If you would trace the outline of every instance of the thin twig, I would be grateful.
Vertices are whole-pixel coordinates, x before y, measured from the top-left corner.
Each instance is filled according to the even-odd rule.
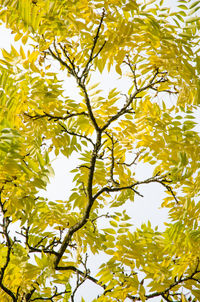
[[[134,93],[130,95],[128,100],[120,110],[108,120],[100,130],[103,131],[104,131],[108,128],[110,124],[126,113],[126,112],[128,108],[132,103],[134,99],[136,99],[138,94],[141,92],[151,88],[155,85],[159,83],[163,83],[167,81],[168,80],[162,77],[158,80],[154,82],[151,82],[145,86],[141,88],[138,88]]]
[[[1,267],[0,274],[0,288],[12,298],[13,302],[17,302],[17,299],[14,293],[2,283],[4,278],[5,272],[10,262],[11,253],[12,249],[12,244],[9,234],[8,228],[11,222],[12,221],[8,218],[10,217],[5,217],[6,211],[4,208],[4,204],[2,202],[1,195],[2,191],[0,191],[0,205],[1,211],[3,215],[3,224],[2,226],[3,232],[2,232],[6,239],[6,241],[7,251],[5,264]]]
[[[131,62],[130,63],[130,59],[128,55],[126,57],[128,61],[129,62],[124,61],[124,63],[128,65],[133,75],[134,85],[135,85],[135,89],[138,90],[137,80],[136,73],[136,64],[135,64],[133,69]]]
[[[59,120],[66,120],[70,118],[78,116],[83,115],[87,116],[87,113],[83,112],[77,113],[71,113],[67,112],[67,115],[63,116],[58,116],[50,114],[46,112],[43,113],[45,114],[40,114],[32,115],[25,112],[24,115],[34,120],[36,120],[42,118],[48,118],[48,120],[58,121]]]
[[[87,140],[88,141],[94,146],[94,141],[93,143],[92,139],[89,138],[85,135],[81,135],[83,134],[76,133],[72,131],[69,131],[63,124],[59,123],[60,126],[62,127],[63,131],[70,135],[79,137]]]
[[[112,136],[107,132],[105,132],[107,136],[108,136],[111,141],[112,147],[107,149],[111,150],[110,151],[111,153],[111,160],[110,175],[111,180],[114,185],[119,186],[119,184],[116,180],[115,182],[114,175],[115,160],[114,153],[114,146],[117,142],[118,141],[114,141],[113,136],[112,134]]]
[[[141,150],[139,153],[138,151],[135,157],[132,162],[128,164],[128,163],[123,162],[119,162],[116,164],[124,165],[128,167],[129,167],[135,164],[137,159],[138,159],[142,152]]]
[[[123,190],[130,189],[132,190],[139,185],[141,185],[151,183],[155,183],[153,182],[159,183],[165,187],[166,187],[166,176],[162,176],[156,175],[154,176],[149,178],[142,181],[138,181],[130,185],[119,187],[107,187],[109,186],[104,187],[96,193],[94,197],[92,197],[96,200],[102,193],[118,192]]]
[[[98,51],[96,55],[93,55],[94,53],[95,48],[97,44],[97,42],[99,38],[100,31],[103,23],[103,20],[105,16],[105,9],[103,9],[102,15],[98,26],[96,35],[95,35],[92,48],[91,47],[89,58],[85,66],[85,67],[82,72],[81,77],[82,79],[83,77],[83,83],[84,83],[88,74],[90,68],[89,66],[94,59],[99,55],[104,46],[106,42],[104,42],[102,46],[99,51]]]

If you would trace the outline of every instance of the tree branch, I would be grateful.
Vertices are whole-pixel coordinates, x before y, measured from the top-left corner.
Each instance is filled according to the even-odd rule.
[[[85,82],[88,73],[90,68],[89,65],[97,56],[103,48],[105,44],[105,42],[103,45],[95,56],[93,55],[99,36],[100,31],[103,21],[105,14],[105,10],[103,10],[103,11],[96,35],[95,34],[93,45],[90,52],[89,58],[80,76],[79,76],[75,66],[74,64],[67,53],[64,47],[60,46],[65,56],[68,60],[71,67],[63,60],[62,59],[58,51],[54,39],[54,45],[55,53],[54,53],[49,46],[49,51],[52,57],[59,61],[62,65],[66,67],[70,74],[72,74],[75,78],[79,87],[80,87],[83,93],[84,93],[86,105],[88,110],[89,117],[96,130],[96,131],[100,131],[100,128],[97,123],[92,110],[90,101],[89,96],[86,89]]]
[[[85,209],[82,219],[78,222],[69,228],[68,232],[65,237],[61,246],[58,252],[58,254],[55,261],[55,267],[56,269],[65,251],[69,244],[74,233],[76,232],[86,224],[88,220],[90,213],[92,207],[95,200],[93,197],[93,189],[92,191],[93,185],[93,180],[95,168],[96,161],[98,154],[98,152],[101,146],[101,132],[97,132],[97,138],[93,150],[90,163],[88,179],[87,188],[88,203]]]
[[[116,180],[115,182],[114,175],[114,168],[115,164],[114,151],[114,146],[116,142],[117,144],[117,141],[114,142],[113,136],[112,136],[107,132],[105,132],[107,136],[108,136],[111,141],[112,147],[107,149],[111,150],[110,151],[111,153],[111,160],[110,175],[111,180],[114,185],[119,186],[119,184]]]
[[[46,247],[39,248],[38,246],[40,246],[42,242],[46,237],[44,237],[40,240],[39,240],[35,246],[31,246],[29,243],[29,227],[25,228],[24,226],[25,235],[22,230],[21,233],[16,232],[25,238],[25,243],[28,248],[30,253],[36,252],[49,254],[57,256],[58,254],[57,252],[53,250],[53,246],[54,247],[56,243],[57,246],[57,243],[54,242],[54,245],[52,243],[50,244]],[[48,249],[51,247],[52,249]]]
[[[55,298],[63,295],[70,292],[71,291],[66,291],[66,290],[62,292],[57,292],[57,287],[55,287],[55,292],[51,297],[47,298],[41,297],[42,296],[31,299],[29,299],[30,302],[35,301],[39,301],[37,300],[42,301],[50,301],[54,302],[53,298],[54,299]]]
[[[73,266],[65,266],[67,267],[62,266],[58,266],[57,265],[56,270],[61,271],[70,270],[79,274],[84,277],[85,275],[86,274],[77,268]],[[106,289],[106,286],[101,284],[97,279],[91,276],[87,273],[86,276],[87,279],[98,285],[104,289]]]
[[[129,189],[133,190],[135,186],[146,184],[155,182],[158,183],[162,184],[165,188],[166,187],[166,183],[165,185],[166,180],[166,176],[162,176],[156,175],[154,176],[142,181],[138,181],[130,185],[120,187],[104,187],[95,194],[94,199],[98,198],[101,194],[105,192],[107,193],[114,192],[118,192],[124,190]],[[137,190],[136,193],[138,194]]]
[[[162,291],[153,293],[151,294],[145,295],[145,297],[147,300],[155,297],[161,296],[167,301],[173,302],[171,301],[173,300],[169,300],[170,292],[170,290],[174,288],[176,286],[184,282],[189,280],[193,280],[198,281],[199,284],[200,282],[200,281],[193,278],[196,274],[200,273],[200,270],[198,270],[199,263],[199,259],[197,259],[197,267],[196,267],[194,272],[187,277],[183,278],[184,277],[181,277],[176,281],[173,283],[166,289]],[[140,297],[139,297],[128,295],[128,298],[132,299],[132,301],[141,301]]]
[[[36,120],[42,118],[48,118],[48,120],[58,121],[59,120],[66,120],[72,117],[74,117],[78,116],[83,115],[87,116],[87,113],[83,112],[77,113],[69,113],[68,111],[66,116],[55,116],[51,114],[44,112],[44,114],[42,115],[38,114],[34,115],[31,115],[27,113],[24,113],[24,115],[34,120]]]
[[[137,154],[136,154],[134,159],[133,159],[131,163],[127,164],[129,163],[123,162],[117,162],[117,164],[124,165],[128,167],[130,167],[135,164],[136,164],[137,159],[138,159],[142,152],[137,152]]]
[[[93,143],[92,139],[88,138],[86,135],[82,135],[78,133],[73,132],[68,130],[67,129],[65,126],[60,123],[59,124],[63,129],[63,131],[70,135],[79,137],[87,140],[88,141],[94,146],[94,141]]]
[[[96,54],[97,55],[93,55],[94,53],[95,48],[97,44],[99,38],[99,34],[102,26],[103,20],[105,16],[105,9],[103,9],[103,10],[99,25],[97,29],[97,32],[94,38],[94,40],[92,48],[91,47],[89,58],[85,66],[85,67],[82,72],[81,77],[82,79],[83,77],[83,84],[85,81],[87,76],[90,69],[90,66],[89,66],[96,57],[98,56],[105,45],[106,41],[103,44],[100,49]]]
[[[3,284],[3,280],[5,273],[6,270],[10,262],[11,253],[12,249],[12,244],[9,234],[8,228],[11,221],[10,220],[8,217],[5,217],[6,211],[4,208],[4,204],[2,202],[1,198],[1,194],[2,192],[0,190],[0,205],[1,211],[3,215],[3,225],[2,223],[3,232],[2,232],[6,239],[7,252],[6,257],[6,261],[2,268],[1,266],[0,277],[0,288],[12,298],[13,302],[17,302],[17,299],[14,293]]]
[[[136,99],[138,94],[141,92],[151,88],[155,86],[154,85],[161,83],[163,83],[167,81],[167,79],[163,77],[160,78],[160,79],[154,82],[150,81],[147,85],[141,88],[137,89],[136,90],[133,94],[131,94],[129,98],[123,107],[114,115],[107,121],[103,127],[101,127],[101,131],[103,131],[107,129],[112,122],[116,120],[121,116],[126,113],[126,112],[128,108],[132,103],[134,99]]]
[[[131,62],[130,63],[130,59],[128,55],[126,57],[128,61],[129,62],[124,61],[125,64],[128,65],[133,75],[134,83],[136,91],[137,90],[138,90],[137,80],[136,73],[136,66],[135,64],[133,69]]]
[[[85,84],[81,82],[81,81],[78,77],[77,81],[78,81],[79,88],[80,87],[84,94],[85,98],[86,105],[88,110],[88,113],[93,125],[94,125],[94,127],[97,132],[101,131],[100,127],[98,125],[95,117],[94,116],[91,105],[88,93],[87,92]]]

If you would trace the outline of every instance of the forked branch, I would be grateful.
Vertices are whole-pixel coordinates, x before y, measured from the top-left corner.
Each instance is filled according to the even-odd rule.
[[[110,125],[110,124],[118,119],[127,112],[128,108],[132,103],[134,100],[138,98],[138,94],[143,91],[153,88],[157,84],[163,83],[167,81],[167,78],[166,78],[162,76],[162,77],[157,80],[154,81],[150,81],[148,84],[141,88],[136,89],[134,93],[130,95],[123,107],[114,115],[105,123],[103,127],[101,127],[101,131],[105,131]]]

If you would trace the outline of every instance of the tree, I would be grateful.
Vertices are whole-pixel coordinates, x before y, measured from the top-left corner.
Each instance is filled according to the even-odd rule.
[[[200,101],[199,77],[200,73],[199,39],[200,19],[198,15],[200,7],[199,1],[180,1],[174,12],[164,6],[163,1],[93,0],[48,0],[2,0],[0,17],[21,45],[19,51],[12,46],[11,51],[2,50],[0,86],[1,105],[0,110],[0,171],[1,242],[0,247],[0,301],[75,301],[78,288],[87,280],[103,289],[102,294],[92,301],[146,301],[156,297],[161,301],[200,301],[200,229],[199,225],[200,209],[199,197],[200,177],[200,137],[196,121],[196,114]],[[150,222],[134,230],[129,216],[126,212],[126,203],[142,196],[142,186],[154,183],[163,188],[165,195],[159,204],[169,210],[169,217],[164,232],[152,227]],[[74,151],[80,158],[80,165],[72,171],[74,187],[68,200],[50,201],[40,197],[40,190],[45,189],[52,171],[49,156],[53,153],[57,156],[62,153],[68,159]],[[99,88],[101,84],[94,83],[95,73],[100,72],[103,77],[105,69],[112,74],[114,69],[120,78],[130,83],[129,90],[122,94],[117,87],[107,93]],[[61,72],[66,80],[70,77],[75,79],[79,96],[73,99],[64,88],[63,82],[60,78]],[[152,176],[138,179],[134,168],[140,163],[149,163],[154,169]],[[98,272],[95,277],[87,264],[87,258],[93,254],[98,263],[100,252],[105,254],[107,260],[99,264]],[[173,104],[169,101],[168,94],[172,96]]]

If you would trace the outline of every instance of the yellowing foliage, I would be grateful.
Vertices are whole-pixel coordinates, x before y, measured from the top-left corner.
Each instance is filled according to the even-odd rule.
[[[178,5],[171,10],[162,1],[111,0],[0,0],[0,21],[11,30],[15,40],[21,45],[18,51],[13,44],[10,52],[3,48],[0,63],[0,208],[1,212],[0,263],[0,301],[28,302],[35,301],[77,301],[77,290],[87,280],[100,287],[101,293],[92,301],[146,301],[156,297],[160,301],[200,301],[200,204],[198,199],[200,194],[200,137],[197,117],[200,101],[200,74],[199,1],[178,1]],[[137,228],[133,227],[131,216],[126,213],[126,206],[130,200],[134,204],[135,197],[142,198],[142,187],[153,185],[162,186],[164,193],[159,205],[168,209],[169,214],[163,231],[152,227],[150,222]],[[50,158],[61,154],[70,160],[72,153],[76,153],[80,163],[72,170],[73,187],[66,200],[51,201],[41,197],[40,190],[45,190],[53,171]],[[123,91],[118,87],[110,87],[109,91],[101,84],[106,73],[128,84]],[[141,164],[145,167],[146,163],[154,167],[153,175],[139,179],[136,172],[136,165]],[[65,87],[70,78],[76,82],[77,96]],[[87,260],[92,256],[95,260],[95,267],[89,267]],[[106,258],[101,262],[100,253]],[[94,79],[98,73],[98,84]]]

